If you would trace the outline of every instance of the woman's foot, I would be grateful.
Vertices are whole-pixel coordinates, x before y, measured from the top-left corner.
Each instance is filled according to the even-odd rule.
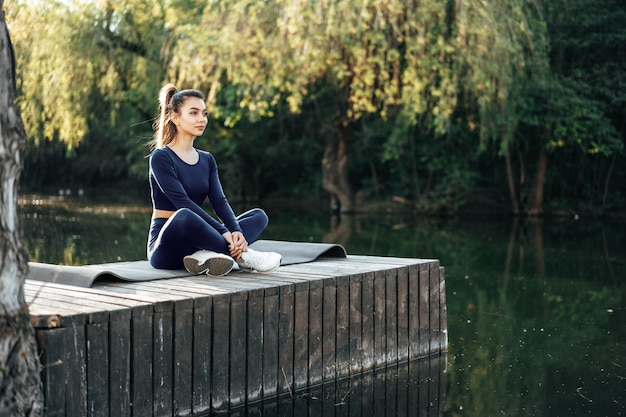
[[[241,257],[237,261],[240,268],[247,271],[254,271],[262,273],[268,273],[277,269],[280,265],[282,257],[281,255],[275,252],[261,252],[248,248],[247,251],[242,253]]]
[[[206,274],[213,277],[217,277],[225,275],[229,273],[233,267],[233,259],[227,255],[206,250],[201,250],[184,257],[184,265],[187,271],[193,274]]]

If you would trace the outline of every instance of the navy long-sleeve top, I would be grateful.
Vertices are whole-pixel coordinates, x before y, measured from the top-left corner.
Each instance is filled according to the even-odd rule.
[[[241,231],[233,211],[225,195],[219,178],[217,164],[213,155],[207,151],[197,150],[199,157],[198,163],[192,165],[185,162],[172,150],[168,146],[153,151],[150,157],[150,178],[151,195],[154,209],[168,210],[173,211],[183,208],[188,208],[200,216],[209,224],[222,234],[228,232]],[[209,214],[203,209],[202,204],[208,198],[212,208],[223,224]]]

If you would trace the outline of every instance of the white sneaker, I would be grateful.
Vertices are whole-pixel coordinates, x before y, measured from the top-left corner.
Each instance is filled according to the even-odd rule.
[[[206,274],[215,277],[223,276],[230,272],[233,267],[233,259],[227,255],[206,250],[201,250],[184,257],[184,265],[187,271],[193,274]]]
[[[272,272],[277,269],[280,265],[282,257],[281,255],[275,252],[261,252],[248,248],[247,251],[242,253],[241,258],[237,262],[242,270],[253,271],[264,273]]]

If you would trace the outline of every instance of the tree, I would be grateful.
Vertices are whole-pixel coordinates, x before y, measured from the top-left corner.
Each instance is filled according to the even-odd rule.
[[[69,155],[79,156],[65,165],[72,168],[68,176],[85,188],[107,179],[121,181],[133,175],[142,178],[146,176],[146,144],[152,133],[151,121],[156,113],[156,95],[165,78],[170,46],[175,41],[170,35],[166,21],[168,11],[161,1],[149,0],[84,2],[80,1],[46,2],[35,0],[17,0],[7,7],[9,19],[20,64],[18,100],[30,143],[43,149],[50,148],[58,155],[58,143],[65,144]],[[59,164],[54,160],[41,164],[54,167]]]
[[[18,110],[15,104],[15,60],[4,14],[4,0],[0,0],[0,181],[2,185],[0,200],[0,408],[3,416],[38,416],[43,414],[43,396],[39,373],[40,367],[34,334],[27,305],[25,301],[23,286],[27,271],[27,257],[19,237],[17,209],[17,189],[25,141],[25,130]]]
[[[541,6],[537,0],[490,0],[479,2],[460,2],[457,18],[459,57],[459,68],[461,84],[471,100],[465,104],[469,107],[475,106],[481,133],[480,149],[485,150],[493,144],[505,161],[507,183],[513,213],[518,214],[523,211],[526,199],[522,192],[526,177],[523,157],[519,175],[514,174],[514,162],[515,150],[523,146],[524,139],[516,137],[531,88],[546,82],[548,71],[548,40]],[[534,201],[535,209],[542,204],[543,184],[547,160],[545,150],[546,144],[541,141],[530,146],[539,150],[534,195],[529,199]]]
[[[626,18],[626,4],[621,0],[561,0],[545,2],[546,16],[551,41],[550,62],[552,81],[551,90],[543,94],[543,102],[548,105],[537,110],[542,114],[541,120],[551,133],[549,147],[551,154],[560,156],[554,165],[558,180],[552,187],[556,190],[567,190],[578,198],[576,210],[585,205],[606,209],[611,205],[606,201],[610,190],[614,187],[614,201],[620,199],[620,185],[611,187],[611,183],[624,169],[614,169],[624,151],[626,107],[626,28],[623,23]]]
[[[323,187],[330,193],[333,209],[348,212],[354,209],[354,190],[348,176],[349,156],[354,141],[356,124],[364,115],[372,114],[386,120],[399,113],[412,124],[419,124],[421,129],[439,133],[444,132],[456,104],[456,88],[450,60],[454,49],[450,44],[450,2],[435,0],[389,2],[370,0],[321,0],[313,2],[301,2],[232,0],[211,2],[205,9],[199,24],[203,36],[195,36],[198,26],[180,27],[178,47],[171,71],[187,84],[203,86],[210,92],[214,114],[225,119],[225,124],[233,126],[245,115],[252,118],[272,117],[277,106],[285,101],[292,112],[299,113],[305,100],[314,100],[321,96],[335,98],[318,105],[330,117],[323,119],[321,128],[327,132],[322,168]],[[230,98],[224,106],[219,106],[217,96],[224,87]]]

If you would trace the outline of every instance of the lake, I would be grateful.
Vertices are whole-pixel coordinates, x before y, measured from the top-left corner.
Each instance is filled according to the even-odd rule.
[[[444,364],[430,362],[404,365],[362,376],[358,386],[340,381],[331,387],[319,387],[316,395],[301,396],[297,401],[271,403],[262,415],[357,415],[366,417],[399,415],[494,416],[626,416],[626,223],[605,223],[584,218],[547,221],[497,218],[431,220],[424,218],[399,218],[392,216],[344,217],[340,222],[325,212],[310,213],[265,208],[270,217],[270,225],[262,238],[267,239],[341,243],[349,254],[438,259],[446,269],[449,351]],[[27,197],[20,199],[20,224],[26,249],[32,261],[78,265],[145,259],[146,238],[150,220],[149,202],[102,204],[80,199]],[[423,379],[417,369],[425,367],[431,371],[431,378]],[[433,387],[438,384],[439,394],[433,396]],[[257,410],[250,410],[248,415],[261,415]]]

